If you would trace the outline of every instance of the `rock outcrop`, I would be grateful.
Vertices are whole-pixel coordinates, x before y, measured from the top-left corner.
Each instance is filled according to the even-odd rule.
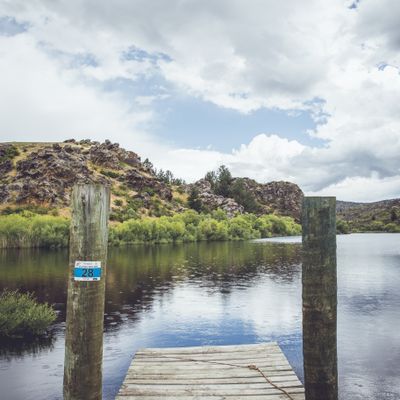
[[[304,194],[303,193],[299,186],[293,183],[284,181],[275,181],[264,184],[260,184],[254,180],[247,178],[243,178],[244,183],[248,191],[252,192],[257,201],[261,206],[261,213],[276,213],[280,215],[290,216],[300,223],[302,202]]]
[[[77,141],[70,139],[63,143],[45,144],[24,144],[17,148],[14,144],[0,144],[0,203],[13,204],[29,204],[57,206],[68,206],[70,198],[70,190],[75,183],[99,183],[112,186],[125,185],[136,194],[148,191],[158,194],[163,200],[172,200],[172,193],[170,187],[161,181],[153,174],[149,173],[142,164],[139,156],[135,153],[121,148],[118,144],[107,141],[103,143],[93,142],[89,140]],[[19,160],[15,157],[17,153],[20,154]]]
[[[91,162],[96,165],[117,170],[123,169],[124,164],[134,167],[141,167],[141,162],[140,158],[136,153],[120,148],[118,143],[112,143],[107,140],[104,143],[100,144],[96,142],[91,145],[89,153]]]
[[[148,192],[149,190],[158,194],[160,198],[168,201],[172,201],[172,193],[171,188],[159,181],[150,176],[145,175],[133,169],[131,169],[126,172],[124,179],[128,187],[134,190]]]
[[[261,184],[252,179],[246,178],[234,178],[232,182],[232,186],[236,179],[241,180],[247,192],[251,193],[259,206],[258,214],[266,214],[275,213],[281,215],[293,217],[297,222],[300,222],[303,193],[299,187],[293,183],[281,181],[277,181]],[[222,209],[226,211],[229,216],[244,212],[244,207],[232,198],[218,195],[213,192],[210,182],[204,179],[202,179],[187,187],[187,191],[190,191],[193,186],[198,190],[198,197],[204,209],[209,210]]]
[[[213,193],[210,182],[204,179],[201,179],[192,185],[188,185],[190,191],[194,186],[198,192],[198,197],[201,203],[204,210],[212,211],[214,210],[221,209],[225,211],[229,217],[231,217],[239,213],[243,213],[244,207],[237,203],[234,199],[217,195]]]

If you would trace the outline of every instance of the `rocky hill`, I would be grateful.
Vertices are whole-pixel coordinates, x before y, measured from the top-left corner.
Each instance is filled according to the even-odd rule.
[[[205,179],[201,179],[188,187],[189,191],[196,187],[202,209],[223,209],[229,216],[239,212],[249,211],[258,214],[269,214],[274,213],[285,216],[290,216],[300,223],[301,213],[301,205],[303,197],[303,193],[299,187],[293,183],[282,181],[277,181],[261,184],[249,178],[232,178],[230,185],[232,193],[226,196],[217,194],[211,183]],[[240,190],[247,195],[247,201],[250,197],[254,204],[251,209],[246,209],[246,200],[243,196],[237,195],[238,191],[234,189],[240,182],[241,187]]]
[[[70,197],[70,190],[75,183],[102,183],[112,187],[113,219],[120,219],[125,212],[130,217],[142,214],[159,215],[179,211],[182,207],[174,197],[173,187],[163,182],[155,176],[155,172],[144,163],[136,153],[122,149],[119,145],[108,141],[101,143],[85,140],[78,142],[72,139],[62,143],[8,143],[0,144],[0,198],[1,210],[28,207],[35,210],[46,209],[68,214],[68,208]]]
[[[396,232],[400,232],[400,199],[392,199],[375,202],[367,203],[337,201],[337,217],[347,225],[346,229],[350,232],[377,231]]]
[[[0,143],[0,212],[7,213],[29,209],[33,211],[69,215],[70,190],[75,183],[102,183],[110,186],[112,195],[112,208],[111,219],[119,221],[144,215],[156,216],[170,215],[190,207],[188,200],[192,186],[197,187],[199,200],[204,211],[211,211],[221,209],[232,215],[246,211],[246,199],[236,196],[236,200],[227,195],[223,196],[216,194],[209,183],[203,179],[191,185],[186,185],[179,181],[171,178],[171,174],[157,172],[149,161],[142,162],[141,158],[135,153],[121,148],[118,144],[107,141],[103,143],[88,140],[77,141],[73,139],[60,143]],[[262,185],[249,178],[231,178],[232,186],[254,197],[257,204],[256,213],[260,214],[269,213],[292,216],[299,222],[301,204],[303,193],[297,185],[287,182],[273,182]]]

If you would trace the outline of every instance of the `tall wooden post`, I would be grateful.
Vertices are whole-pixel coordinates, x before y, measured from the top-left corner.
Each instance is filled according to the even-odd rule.
[[[73,188],[71,201],[72,217],[70,232],[69,275],[67,305],[65,349],[64,379],[63,390],[65,400],[102,400],[102,394],[103,323],[104,315],[106,267],[108,232],[108,220],[110,201],[109,189],[103,185],[78,185]],[[77,273],[77,265],[83,261],[93,261],[97,265],[101,265],[101,277],[97,280],[89,280],[88,276],[93,276],[93,270],[87,269],[82,274],[82,269]],[[82,278],[77,278],[79,274]]]
[[[305,197],[303,203],[302,217],[303,265],[302,271],[303,299],[303,347],[305,388],[306,400],[338,400],[337,355],[337,282],[336,259],[336,197]]]

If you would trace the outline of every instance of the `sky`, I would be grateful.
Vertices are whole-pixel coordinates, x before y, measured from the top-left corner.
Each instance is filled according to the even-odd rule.
[[[69,138],[113,141],[150,159],[157,168],[169,169],[177,176],[191,183],[222,164],[229,167],[234,176],[247,176],[262,182],[285,180],[297,183],[307,195],[331,195],[343,200],[370,201],[400,197],[400,2],[396,0],[330,0],[324,1],[268,0],[0,0],[0,141],[62,141]]]

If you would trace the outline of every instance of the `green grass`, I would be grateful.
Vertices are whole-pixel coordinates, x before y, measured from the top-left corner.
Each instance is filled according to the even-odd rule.
[[[12,338],[31,337],[43,335],[47,329],[56,319],[56,314],[53,308],[46,303],[42,304],[38,303],[31,293],[24,294],[17,291],[4,290],[0,295],[0,336]]]

